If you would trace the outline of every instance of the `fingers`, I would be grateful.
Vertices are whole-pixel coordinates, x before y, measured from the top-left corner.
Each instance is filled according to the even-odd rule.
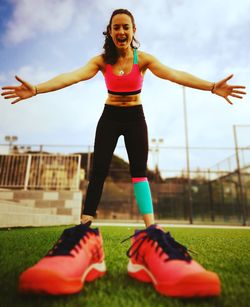
[[[18,97],[18,96],[14,90],[10,91],[7,91],[0,94],[5,98],[3,99],[6,99],[14,98]]]
[[[15,91],[8,91],[1,93],[2,96],[4,96],[15,93]]]
[[[16,74],[15,78],[20,82],[27,88],[31,88],[31,85],[26,81],[22,79],[18,76]]]
[[[236,98],[242,99],[243,97],[244,94],[245,96],[246,92],[238,90],[233,89],[231,93],[229,95]],[[236,87],[239,88],[244,88],[246,87],[238,86]]]
[[[19,76],[15,75],[16,80],[22,83],[24,83],[24,79],[23,81]]]
[[[242,99],[243,97],[239,95],[234,94],[230,94],[230,96]]]
[[[225,97],[226,100],[229,104],[233,105],[233,104],[228,97]]]
[[[229,76],[225,78],[220,81],[221,83],[225,83],[233,77],[233,74],[229,75]]]
[[[13,95],[9,95],[3,98],[7,99],[19,97],[15,94],[11,94]]]
[[[2,90],[12,90],[13,89],[14,90],[18,88],[20,86],[6,86],[2,87]]]
[[[232,93],[240,94],[245,95],[247,93],[245,92],[236,90],[232,90]]]
[[[19,98],[15,100],[10,104],[15,104],[23,99]]]
[[[24,85],[28,88],[32,87],[31,86],[28,82],[22,79],[18,76],[16,75],[15,77],[17,81],[18,81]],[[6,86],[2,87],[2,90],[14,90],[20,87],[20,85],[18,86]]]
[[[230,88],[233,89],[237,89],[235,88],[240,89],[245,89],[246,87],[245,86],[235,85],[231,85]]]

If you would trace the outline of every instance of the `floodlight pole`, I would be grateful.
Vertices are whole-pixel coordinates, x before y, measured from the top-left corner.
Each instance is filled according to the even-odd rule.
[[[234,137],[235,149],[237,168],[238,183],[239,189],[239,201],[241,209],[242,215],[242,225],[245,226],[246,226],[246,210],[245,206],[243,189],[241,173],[240,163],[239,154],[239,150],[237,136],[237,132],[236,130],[237,126],[235,125],[233,125],[233,131]]]
[[[184,119],[185,135],[185,139],[186,147],[185,145],[186,151],[186,166],[187,172],[188,190],[188,202],[189,216],[189,220],[190,224],[193,224],[193,205],[192,192],[192,188],[190,176],[190,165],[189,148],[188,131],[187,116],[186,97],[185,88],[186,87],[182,86],[183,92],[183,103]]]
[[[11,153],[13,142],[17,141],[18,139],[18,137],[16,136],[11,135],[7,135],[6,137],[5,135],[5,141],[9,143],[9,154]]]

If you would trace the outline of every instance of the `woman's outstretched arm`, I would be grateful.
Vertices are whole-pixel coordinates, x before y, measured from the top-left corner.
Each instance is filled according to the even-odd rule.
[[[233,97],[242,99],[246,93],[240,89],[245,89],[245,86],[237,85],[230,85],[226,82],[231,79],[234,75],[230,75],[220,81],[216,82],[212,82],[205,80],[199,78],[193,75],[183,71],[173,69],[163,64],[151,55],[145,53],[144,55],[145,67],[149,69],[153,74],[160,78],[168,80],[184,86],[185,86],[201,90],[206,90],[218,95],[224,98],[228,103],[232,104],[232,102],[228,96],[232,96]]]
[[[6,99],[16,99],[11,103],[14,104],[22,100],[27,99],[41,93],[45,93],[53,91],[59,90],[68,86],[78,83],[78,82],[87,80],[95,76],[100,69],[102,61],[101,56],[96,56],[89,61],[86,65],[78,69],[71,72],[61,74],[45,82],[34,85],[24,80],[17,76],[15,76],[16,78],[21,84],[17,86],[6,86],[2,87],[3,92],[0,94]]]

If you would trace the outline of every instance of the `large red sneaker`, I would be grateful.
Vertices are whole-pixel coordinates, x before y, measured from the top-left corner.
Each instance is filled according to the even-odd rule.
[[[128,266],[128,274],[132,277],[141,281],[153,283],[155,290],[164,295],[172,297],[195,297],[216,296],[220,294],[220,281],[217,274],[206,270],[199,264],[191,258],[187,251],[187,248],[175,241],[171,236],[169,232],[165,233],[161,228],[156,225],[152,225],[145,230],[136,231],[132,237],[132,244],[127,254],[130,258]]]
[[[92,229],[85,225],[80,224],[72,228],[64,230],[60,238],[48,254],[37,263],[22,273],[19,279],[19,291],[26,293],[42,293],[55,295],[70,294],[79,292],[83,288],[85,281],[90,282],[104,275],[106,271],[101,235],[98,229]]]

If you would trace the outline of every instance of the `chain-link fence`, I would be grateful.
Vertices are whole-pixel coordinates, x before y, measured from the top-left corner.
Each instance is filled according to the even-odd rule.
[[[250,189],[250,147],[237,148],[237,156],[235,148],[215,148],[189,147],[190,168],[187,172],[186,147],[169,147],[156,145],[150,147],[148,163],[148,177],[150,182],[156,218],[162,220],[175,221],[217,223],[228,223],[245,225],[249,223]],[[21,145],[11,149],[10,153],[16,157],[15,162],[11,161],[11,155],[2,155],[0,162],[0,187],[18,188],[67,189],[71,187],[82,190],[84,198],[91,170],[93,146],[50,146],[46,145],[26,146]],[[139,219],[139,214],[135,201],[126,152],[124,146],[118,146],[111,163],[109,175],[106,181],[98,213],[98,218],[121,219]],[[12,185],[5,183],[11,178],[15,181]],[[12,170],[6,178],[6,167]],[[27,179],[27,165],[31,168]],[[27,147],[30,154],[24,152]],[[67,156],[71,156],[70,161]]]

